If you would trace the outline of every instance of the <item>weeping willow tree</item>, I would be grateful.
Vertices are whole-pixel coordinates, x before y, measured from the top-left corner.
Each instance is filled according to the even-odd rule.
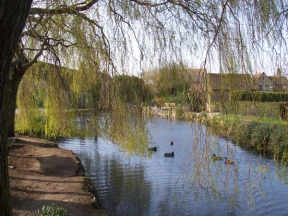
[[[154,73],[154,77],[153,79],[155,83],[154,84],[158,90],[159,95],[170,95],[175,96],[178,94],[182,93],[189,84],[187,78],[187,77],[184,64],[178,63],[180,64],[172,63],[171,65],[167,65],[162,68],[159,69],[159,71]]]
[[[137,103],[132,108],[124,103],[116,83],[108,78],[122,73],[135,72],[142,73],[160,65],[164,62],[184,62],[188,64],[200,66],[216,72],[227,72],[250,73],[260,66],[266,66],[267,61],[274,65],[279,62],[285,67],[287,52],[286,36],[287,16],[287,0],[239,1],[235,0],[183,1],[179,0],[147,1],[110,0],[104,1],[95,0],[85,1],[48,0],[44,1],[38,0],[33,2],[25,27],[14,53],[14,58],[10,66],[9,75],[9,82],[7,86],[6,105],[8,136],[14,136],[15,121],[16,97],[18,102],[17,126],[18,130],[31,132],[40,131],[47,136],[66,136],[73,135],[75,126],[82,125],[74,119],[83,117],[83,113],[79,109],[78,103],[82,93],[87,92],[94,92],[95,104],[92,97],[86,108],[92,113],[84,127],[98,132],[106,132],[112,136],[114,140],[136,151],[144,152],[145,134],[144,124],[140,116],[142,111]],[[104,119],[104,124],[99,125],[97,116],[103,107],[110,112]],[[42,71],[36,64],[38,60],[54,66]],[[142,139],[136,139],[135,135],[140,135]],[[123,134],[127,135],[127,139],[123,139]]]
[[[281,27],[285,24],[285,9],[284,2],[272,2],[268,1],[252,2],[224,1],[220,3],[215,1],[204,2],[198,1],[107,1],[94,1],[85,2],[45,1],[35,1],[30,10],[30,14],[15,53],[15,57],[11,67],[10,86],[11,98],[9,102],[9,107],[8,135],[13,137],[15,128],[14,124],[17,92],[19,113],[17,120],[20,131],[24,131],[23,125],[27,125],[27,131],[33,131],[37,110],[28,108],[33,105],[37,107],[37,94],[43,90],[37,90],[41,82],[45,82],[46,91],[42,98],[43,107],[46,111],[43,118],[45,123],[38,123],[45,135],[50,136],[71,134],[70,126],[76,127],[73,123],[66,124],[65,131],[61,126],[64,118],[73,119],[67,109],[75,109],[75,117],[80,114],[77,104],[82,93],[91,93],[96,86],[102,85],[99,101],[112,110],[123,109],[122,100],[118,100],[117,86],[115,82],[106,82],[101,74],[105,73],[111,77],[124,73],[137,71],[139,75],[150,68],[156,67],[164,62],[186,62],[219,71],[250,73],[262,62],[258,59],[259,53],[271,53],[273,62],[278,61],[285,49],[284,33]],[[39,60],[47,63],[54,64],[54,69],[47,69],[45,77],[37,75],[29,68]],[[30,94],[18,92],[18,88],[23,77],[29,80],[38,80],[39,84],[32,85],[28,82],[22,82],[21,92],[30,90]],[[71,69],[70,74],[66,76],[63,67]],[[95,103],[89,103],[86,108],[95,109]],[[27,70],[31,74],[24,77]],[[35,102],[27,104],[31,99]],[[110,86],[103,90],[104,85]],[[90,96],[86,95],[86,101]],[[96,109],[95,114],[99,113]]]

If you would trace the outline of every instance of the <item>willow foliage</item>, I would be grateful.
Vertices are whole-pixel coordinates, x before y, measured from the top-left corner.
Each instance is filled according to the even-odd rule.
[[[97,133],[104,132],[103,128],[117,141],[126,143],[125,138],[130,141],[124,145],[131,149],[142,151],[144,147],[140,147],[134,140],[144,143],[145,124],[139,120],[141,114],[139,104],[127,105],[121,98],[121,92],[115,93],[118,84],[112,81],[115,75],[130,73],[136,75],[170,62],[183,62],[190,66],[199,66],[214,70],[232,73],[252,73],[255,67],[264,64],[263,53],[267,55],[266,59],[271,57],[271,64],[287,61],[283,54],[287,53],[285,25],[287,21],[287,0],[267,1],[232,0],[186,1],[139,1],[115,0],[103,1],[93,0],[81,2],[76,0],[46,1],[38,0],[33,3],[19,46],[19,52],[15,54],[15,65],[17,59],[22,59],[22,66],[32,65],[23,78],[18,94],[18,101],[17,130],[21,132],[41,133],[46,136],[70,136],[77,133],[85,134],[82,127],[78,128],[80,122],[86,119],[94,121],[88,130]],[[96,116],[100,114],[102,110],[108,111],[109,127],[99,126]],[[34,63],[38,60],[47,63],[50,67],[44,70]],[[84,115],[80,109],[82,104],[90,112],[90,116]]]
[[[68,120],[76,118],[75,111],[70,110],[78,101],[75,96],[71,95],[68,96],[63,81],[63,77],[59,77],[59,71],[50,65],[38,64],[31,67],[29,71],[25,75],[19,88],[18,103],[18,111],[16,128],[19,132],[41,134],[44,136],[50,136],[54,137],[61,136],[71,136],[73,123]],[[77,91],[76,93],[73,95],[77,95]]]

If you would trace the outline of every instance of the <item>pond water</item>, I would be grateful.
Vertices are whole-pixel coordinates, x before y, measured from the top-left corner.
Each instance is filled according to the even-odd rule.
[[[157,152],[150,152],[145,156],[129,155],[115,144],[101,138],[93,139],[71,139],[59,141],[59,147],[71,150],[78,155],[84,166],[86,174],[90,179],[97,191],[102,208],[109,212],[111,216],[118,215],[132,216],[149,215],[259,215],[288,215],[288,189],[287,170],[274,164],[273,160],[258,156],[242,149],[231,142],[224,139],[210,135],[202,125],[185,121],[173,121],[165,119],[156,119],[146,123],[151,135],[149,142],[150,147],[157,146]],[[223,160],[216,161],[211,158],[212,153],[234,159],[234,165],[225,164]],[[174,151],[175,157],[164,157],[164,153]],[[174,145],[169,145],[172,140]]]

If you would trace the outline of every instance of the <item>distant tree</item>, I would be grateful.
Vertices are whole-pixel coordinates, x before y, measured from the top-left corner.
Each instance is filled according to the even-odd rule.
[[[115,83],[118,89],[118,91],[121,95],[121,99],[126,103],[138,104],[140,103],[149,102],[149,98],[150,100],[151,98],[149,91],[148,86],[145,85],[144,81],[140,78],[135,76],[123,75],[118,75],[114,77]]]
[[[191,84],[191,80],[187,79],[188,75],[188,68],[184,64],[180,62],[181,63],[171,63],[164,66],[159,69],[154,71],[149,74],[147,74],[147,76],[149,75],[150,83],[149,83],[154,92],[154,95],[157,95],[161,97],[173,97],[186,95],[187,91],[188,93],[189,85]],[[148,77],[145,77],[146,81],[148,81]]]
[[[189,84],[189,80],[185,79],[187,76],[187,68],[180,62],[179,64],[173,63],[172,64],[160,69],[159,72],[161,77],[166,77],[161,81],[165,81],[160,86],[165,88],[165,83],[167,84],[168,88],[166,91],[168,90],[169,91],[167,93],[171,96],[176,96],[181,93],[188,90]]]

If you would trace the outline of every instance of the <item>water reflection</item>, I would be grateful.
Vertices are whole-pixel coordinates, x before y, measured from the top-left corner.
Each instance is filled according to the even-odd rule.
[[[135,167],[125,167],[119,166],[117,158],[102,160],[103,164],[99,164],[97,165],[105,167],[106,172],[99,173],[96,179],[102,180],[101,185],[110,185],[106,190],[102,191],[102,196],[106,197],[109,203],[111,213],[112,212],[119,212],[118,208],[119,209],[125,209],[132,214],[136,215],[138,214],[143,215],[147,215],[147,210],[142,206],[149,206],[150,201],[151,187],[151,183],[145,179],[144,166],[138,165]]]
[[[149,152],[150,157],[142,157],[135,155],[129,156],[115,145],[101,138],[96,141],[87,139],[82,140],[74,139],[61,142],[60,147],[73,150],[80,158],[86,170],[86,173],[97,189],[100,201],[104,209],[109,211],[111,215],[214,215],[265,215],[269,214],[286,215],[288,208],[286,208],[288,187],[285,183],[285,178],[280,179],[273,161],[252,154],[224,139],[211,136],[202,125],[185,122],[170,121],[165,119],[159,119],[147,123],[151,136],[149,143],[150,147],[157,146],[157,152]],[[223,160],[215,160],[211,158],[212,153],[234,159],[235,165],[225,164]],[[175,152],[174,158],[164,158],[164,152]],[[282,170],[281,177],[287,177],[287,172]],[[169,145],[172,139],[174,145]]]

